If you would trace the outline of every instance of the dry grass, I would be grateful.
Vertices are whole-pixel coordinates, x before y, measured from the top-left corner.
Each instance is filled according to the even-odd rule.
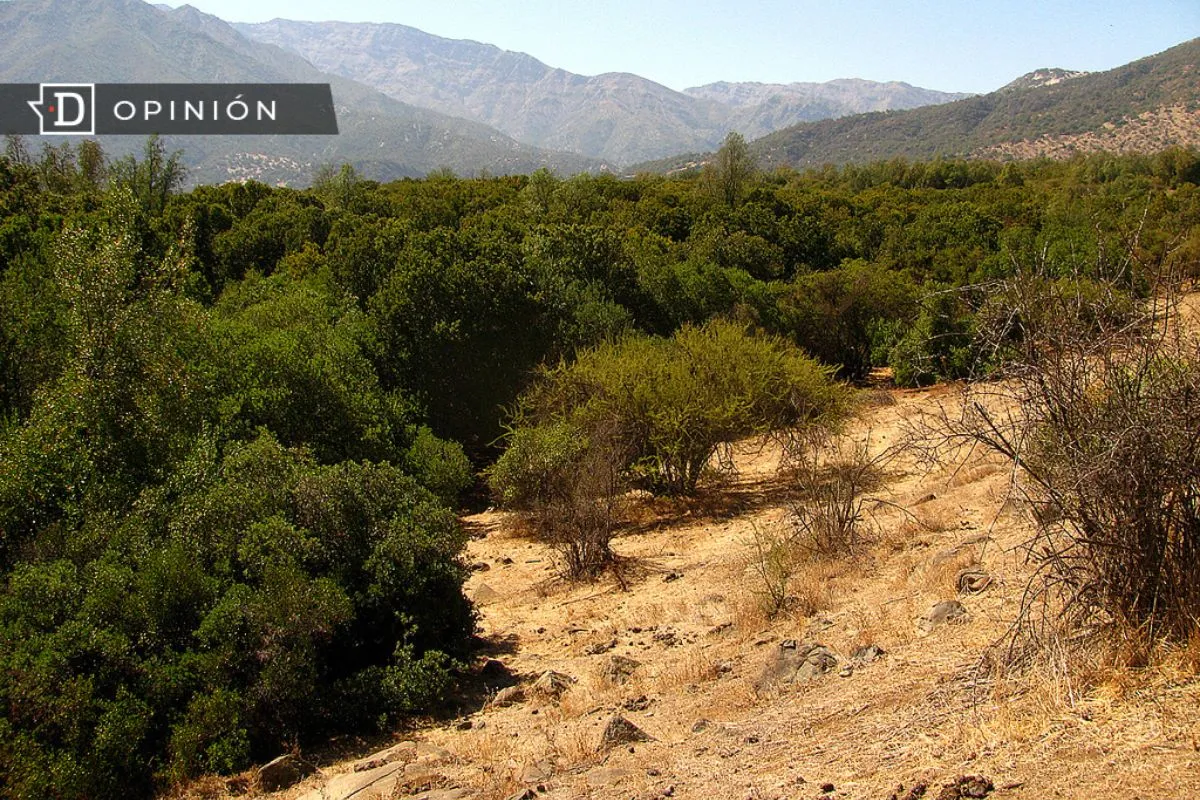
[[[486,515],[478,520],[488,536],[472,541],[470,558],[494,565],[471,580],[494,587],[501,598],[482,606],[481,633],[496,640],[517,636],[514,650],[499,657],[516,672],[532,676],[550,668],[578,679],[560,698],[476,711],[471,731],[433,723],[415,734],[457,754],[445,777],[483,800],[504,800],[526,789],[530,768],[551,765],[547,797],[609,799],[659,796],[671,785],[674,797],[815,797],[826,780],[847,800],[888,798],[898,782],[929,781],[931,798],[942,783],[962,773],[986,773],[999,787],[1020,782],[1021,790],[996,789],[996,800],[1049,797],[1089,800],[1096,797],[1200,797],[1200,777],[1194,770],[1200,718],[1200,635],[1140,659],[1138,646],[1092,658],[1095,668],[1065,657],[1047,659],[1024,673],[979,675],[974,667],[1009,627],[1028,573],[1017,547],[1030,533],[1029,516],[1016,505],[1004,513],[1008,476],[989,462],[967,463],[956,472],[923,470],[909,459],[895,464],[878,491],[889,501],[865,509],[875,539],[854,559],[800,559],[787,577],[787,608],[769,615],[752,583],[749,539],[755,526],[779,525],[787,516],[786,496],[767,493],[779,463],[779,449],[754,443],[735,447],[737,469],[720,490],[690,502],[635,499],[625,507],[631,531],[613,541],[619,557],[640,565],[623,584],[612,577],[586,586],[545,579],[546,546],[517,536],[507,515]],[[845,662],[857,647],[878,644],[888,655],[849,674],[759,695],[753,684],[781,640],[820,640]],[[971,612],[970,622],[919,635],[915,621],[937,601],[955,597],[958,571],[978,564],[998,578],[982,595],[961,598]],[[895,404],[877,403],[868,410],[872,435],[899,437],[903,420],[946,392],[894,392]],[[603,723],[620,712],[659,740],[598,754],[596,746]],[[611,681],[603,666],[611,654],[632,657],[643,664],[624,684]],[[221,781],[197,788],[188,798],[228,796]],[[625,702],[643,695],[649,706],[626,710]],[[588,646],[611,642],[612,650],[590,656]],[[654,638],[670,630],[678,641]]]

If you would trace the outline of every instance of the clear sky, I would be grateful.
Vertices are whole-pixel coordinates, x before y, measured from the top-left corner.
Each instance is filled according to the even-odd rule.
[[[611,71],[630,71],[677,89],[721,80],[777,82],[828,80],[841,77],[902,81],[944,91],[987,92],[1035,68],[1052,66],[1093,71],[1112,68],[1200,35],[1200,0],[1014,0],[986,2],[971,0],[863,0],[856,2],[797,0],[432,0],[421,2],[372,0],[191,0],[191,5],[229,21],[257,22],[279,17],[288,19],[396,22],[449,38],[471,39],[530,54],[553,66],[588,75]]]

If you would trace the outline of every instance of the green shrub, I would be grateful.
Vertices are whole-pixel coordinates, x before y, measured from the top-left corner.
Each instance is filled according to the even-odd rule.
[[[750,334],[734,323],[716,320],[702,327],[685,326],[671,339],[631,337],[581,353],[577,361],[546,371],[539,386],[526,396],[526,415],[531,424],[567,426],[532,434],[516,433],[527,438],[522,445],[559,443],[550,450],[556,459],[537,461],[518,450],[524,470],[508,464],[504,468],[516,474],[508,482],[532,481],[533,471],[570,461],[567,443],[571,428],[582,432],[605,431],[605,438],[622,443],[631,472],[653,490],[674,493],[693,492],[702,469],[719,445],[755,434],[799,424],[830,421],[838,416],[844,393],[832,383],[830,371],[781,339]],[[537,439],[551,434],[554,440]]]
[[[428,427],[422,426],[417,430],[412,443],[405,454],[404,465],[409,473],[423,486],[428,489],[446,505],[456,507],[463,492],[473,480],[470,462],[459,443],[438,438]]]
[[[974,316],[954,292],[942,292],[929,297],[915,322],[891,350],[889,359],[896,385],[911,387],[928,385],[940,379],[961,379],[980,373],[984,366],[976,356]]]
[[[544,424],[516,427],[510,434],[505,452],[487,472],[488,482],[494,496],[504,507],[519,510],[530,510],[549,499],[552,490],[579,460],[586,449],[587,443],[581,431],[569,422],[558,421]]]

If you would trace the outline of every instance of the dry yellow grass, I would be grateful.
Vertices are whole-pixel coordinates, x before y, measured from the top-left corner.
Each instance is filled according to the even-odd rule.
[[[1199,798],[1200,636],[1188,646],[1156,650],[1152,660],[1109,652],[1094,671],[1050,659],[1029,672],[1000,675],[976,670],[1014,620],[1029,571],[1019,546],[1031,533],[1027,512],[1009,498],[1010,476],[1001,464],[981,459],[931,473],[906,454],[890,465],[879,503],[868,507],[875,543],[852,560],[800,562],[789,578],[788,593],[797,599],[777,615],[766,614],[747,570],[751,529],[784,521],[787,496],[777,477],[781,451],[758,441],[733,448],[737,471],[696,500],[643,502],[629,510],[630,532],[614,542],[627,567],[622,579],[577,585],[555,580],[547,549],[514,531],[507,514],[484,514],[469,521],[486,535],[471,542],[469,560],[491,566],[471,577],[469,592],[486,583],[496,596],[480,605],[482,636],[511,644],[500,657],[515,672],[531,679],[550,668],[578,679],[561,697],[473,711],[470,730],[457,730],[458,721],[425,724],[410,735],[448,749],[455,757],[439,768],[447,782],[485,800],[501,800],[540,782],[548,799],[681,797],[686,798],[817,797],[821,783],[834,783],[839,799],[886,799],[900,783],[928,782],[934,797],[940,784],[962,774],[987,774],[996,784],[995,798]],[[754,685],[783,640],[819,641],[839,655],[838,667],[812,682],[757,692]],[[849,436],[869,434],[873,449],[902,440],[904,420],[939,402],[954,402],[952,390],[892,392],[892,402],[872,402]],[[613,714],[622,714],[656,740],[598,752],[599,733]],[[968,622],[921,633],[916,623],[936,602],[957,598],[968,607]],[[984,568],[995,581],[981,594],[958,597],[957,576],[966,567]],[[625,683],[614,682],[603,666],[614,654],[641,662]],[[887,655],[840,674],[857,647],[879,645]],[[312,780],[283,796],[291,800],[314,787]],[[326,764],[331,775],[349,767],[338,762]]]

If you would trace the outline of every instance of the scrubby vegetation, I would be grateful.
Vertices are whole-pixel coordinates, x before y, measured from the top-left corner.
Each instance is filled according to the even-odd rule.
[[[451,687],[473,634],[455,509],[481,469],[506,504],[544,511],[545,530],[581,575],[604,566],[619,498],[633,485],[659,492],[693,492],[717,445],[754,432],[837,419],[845,397],[831,377],[858,380],[887,365],[907,384],[1000,370],[1029,338],[1013,325],[999,339],[978,336],[1006,318],[1002,289],[1029,264],[1053,285],[1095,288],[1108,302],[1092,323],[1129,319],[1158,265],[1196,275],[1200,204],[1194,153],[1003,165],[979,162],[892,163],[807,173],[741,174],[733,191],[715,191],[710,178],[515,177],[365,183],[350,170],[327,171],[310,191],[238,183],[179,192],[179,163],[152,141],[144,158],[108,164],[96,146],[49,148],[34,157],[12,140],[0,164],[0,795],[74,798],[143,795],[202,771],[229,772],[336,730],[364,730],[434,704]],[[1184,408],[1190,372],[1160,359],[1137,386],[1171,389],[1155,407]],[[1177,547],[1180,516],[1173,509],[1149,539]],[[1136,595],[1161,599],[1192,579],[1180,571]],[[1187,462],[1183,434],[1154,446]]]

